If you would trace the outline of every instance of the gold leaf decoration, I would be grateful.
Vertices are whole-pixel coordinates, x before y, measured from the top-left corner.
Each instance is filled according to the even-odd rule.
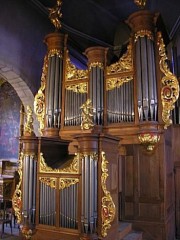
[[[14,208],[15,215],[17,218],[17,222],[20,223],[21,221],[21,216],[22,200],[22,194],[21,190],[22,178],[22,164],[24,156],[24,155],[21,151],[18,162],[18,167],[19,181],[17,185],[16,186],[15,192],[14,192],[12,200],[13,210]]]
[[[67,85],[64,87],[68,90],[70,90],[77,93],[87,93],[88,91],[87,87],[87,83],[80,83],[76,84]]]
[[[123,84],[132,80],[133,80],[133,76],[131,74],[130,76],[126,76],[122,77],[111,78],[107,79],[106,86],[106,90],[108,90],[106,91],[111,90],[117,87],[117,88],[122,86]]]
[[[61,28],[61,24],[60,19],[62,16],[61,10],[62,0],[57,0],[57,5],[56,3],[55,7],[51,8],[49,8],[49,17],[52,23],[55,27],[55,29],[59,29]]]
[[[160,140],[160,135],[155,133],[142,133],[138,135],[138,138],[142,145],[143,144],[146,148],[146,150],[150,152],[151,151],[153,151],[155,146]]]
[[[62,190],[62,189],[70,187],[70,186],[75,184],[79,182],[79,179],[77,178],[60,178],[59,183],[59,189]]]
[[[143,9],[145,7],[147,0],[134,0],[134,2],[139,8]]]
[[[40,167],[39,171],[42,173],[65,173],[78,174],[79,172],[79,154],[76,155],[71,163],[68,167],[64,168],[60,169],[62,168],[56,169],[56,168],[54,169],[48,166],[47,165],[45,162],[45,158],[44,160],[43,155],[41,152],[40,157]]]
[[[89,99],[80,107],[82,110],[82,116],[81,129],[83,130],[87,130],[92,129],[94,125],[93,122],[93,110],[92,103],[90,99]]]
[[[76,68],[77,67],[73,64],[71,62],[69,57],[67,57],[66,64],[66,78],[65,82],[66,81],[78,80],[88,78],[88,70],[83,70]]]
[[[157,43],[159,50],[160,61],[159,63],[160,69],[161,71],[164,75],[161,80],[163,86],[162,87],[161,92],[162,108],[163,106],[162,113],[162,119],[165,124],[164,128],[167,129],[168,126],[172,124],[172,120],[170,118],[171,112],[174,108],[175,107],[174,104],[177,100],[179,96],[179,84],[177,78],[170,70],[166,61],[167,59],[166,51],[164,42],[162,36],[161,32],[158,32],[157,35]]]
[[[102,205],[101,212],[102,222],[102,226],[101,233],[103,237],[106,237],[107,235],[107,231],[111,228],[111,224],[114,219],[116,211],[115,205],[113,201],[109,191],[107,189],[106,185],[106,181],[109,175],[108,173],[108,169],[107,167],[108,161],[105,156],[105,152],[103,152],[101,153],[102,159],[101,167],[102,173],[101,180],[101,184],[104,195],[102,198]]]
[[[35,113],[39,123],[39,131],[42,136],[42,132],[45,126],[44,127],[45,113],[45,94],[46,80],[48,68],[48,56],[46,55],[44,59],[44,63],[42,73],[41,80],[41,84],[40,88],[35,96],[34,103],[34,113]]]
[[[138,42],[137,41],[139,37],[142,38],[146,36],[147,38],[153,41],[154,41],[153,33],[151,31],[144,29],[146,30],[141,30],[136,32],[134,38],[134,42]]]
[[[130,42],[128,46],[127,45],[127,50],[119,60],[118,62],[114,63],[109,66],[107,66],[107,75],[115,74],[120,73],[126,72],[129,71],[133,71],[133,64],[132,47],[132,42],[130,39]]]
[[[41,177],[39,178],[40,182],[41,182],[52,188],[56,188],[56,178],[45,177]]]
[[[27,136],[27,135],[30,136],[34,135],[33,120],[33,112],[30,106],[28,105],[27,105],[26,120],[24,127],[24,135]]]

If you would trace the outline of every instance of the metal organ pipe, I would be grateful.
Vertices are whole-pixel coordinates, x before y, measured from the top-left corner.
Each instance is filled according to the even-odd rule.
[[[24,157],[23,168],[23,199],[22,197],[23,204],[22,213],[24,217],[24,222],[26,223],[27,219],[30,224],[32,223],[33,225],[35,222],[35,208],[36,190],[36,177],[33,176],[36,176],[37,170],[36,166],[37,164],[35,158],[34,160],[34,155],[30,155],[26,154]]]
[[[155,59],[154,54],[153,41],[145,36],[146,37],[140,37],[137,39],[136,46],[136,64],[137,78],[138,100],[138,105],[139,117],[140,121],[156,121],[157,119],[157,86],[156,82],[155,65]]]
[[[82,160],[82,200],[81,215],[81,219],[82,231],[86,233],[95,233],[96,229],[97,215],[97,160],[93,158],[95,157],[86,154]]]
[[[103,70],[99,67],[91,67],[90,82],[91,82],[90,86],[90,99],[92,99],[92,103],[95,113],[94,117],[94,121],[97,125],[101,125],[103,122],[103,111],[104,107],[103,102],[104,95],[103,91],[104,81],[104,77]]]
[[[77,126],[81,124],[81,113],[80,108],[82,105],[87,99],[87,94],[85,93],[75,92],[72,90],[70,90],[66,89],[65,94],[65,123],[64,121],[65,126]]]

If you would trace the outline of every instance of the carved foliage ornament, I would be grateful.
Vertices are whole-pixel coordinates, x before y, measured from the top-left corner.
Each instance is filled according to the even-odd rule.
[[[67,57],[66,64],[66,81],[78,80],[86,78],[88,78],[88,70],[83,70],[77,69],[75,65],[71,63],[70,59],[71,58]]]
[[[101,62],[93,62],[89,64],[89,70],[90,72],[91,68],[93,68],[97,67],[101,69],[104,69],[104,64]]]
[[[60,190],[62,190],[62,189],[70,187],[70,186],[75,184],[79,182],[79,179],[77,178],[60,178],[59,187]]]
[[[35,95],[34,104],[34,113],[35,113],[39,123],[39,131],[42,136],[42,130],[43,130],[45,126],[44,127],[45,113],[45,93],[46,79],[48,68],[48,56],[46,55],[44,59],[44,63],[42,71],[41,81],[41,85],[39,91],[38,89],[38,93]]]
[[[43,155],[41,152],[40,157],[40,167],[39,171],[42,173],[63,173],[78,174],[79,172],[79,154],[76,155],[73,160],[69,166],[65,168],[53,169],[51,167],[47,166],[46,162],[45,164],[45,158],[44,160]]]
[[[141,143],[142,144],[146,147],[146,150],[150,152],[151,151],[153,151],[155,146],[160,140],[160,135],[155,133],[142,133],[138,135],[139,140]]]
[[[118,62],[114,63],[109,66],[107,66],[107,75],[116,74],[125,72],[129,71],[133,71],[133,64],[132,47],[132,42],[130,39],[130,42],[128,46],[127,45],[127,50],[119,60]]]
[[[132,80],[133,80],[133,76],[131,75],[129,76],[119,77],[115,78],[111,78],[107,80],[106,84],[106,88],[107,92],[109,90],[111,90],[117,87],[117,88],[122,86],[123,84]]]
[[[50,50],[49,50],[48,54],[48,58],[50,58],[56,55],[57,56],[60,58],[63,58],[62,50],[61,52],[59,49],[52,49]]]
[[[22,178],[22,164],[24,156],[25,155],[21,152],[19,157],[18,164],[19,183],[16,186],[16,188],[13,196],[12,201],[13,208],[15,212],[15,216],[17,217],[17,222],[20,223],[21,221],[21,215],[22,199],[22,194],[21,190]]]
[[[111,223],[114,219],[116,211],[114,202],[113,201],[109,191],[107,189],[106,185],[106,181],[109,175],[107,166],[108,162],[105,156],[105,152],[103,152],[101,153],[102,159],[101,167],[102,173],[101,180],[101,184],[104,195],[102,198],[102,205],[101,212],[102,222],[102,226],[101,233],[103,237],[105,237],[107,236],[107,232],[111,227]]]
[[[41,182],[52,188],[56,188],[56,178],[45,177],[41,177],[39,178],[40,182]]]
[[[81,129],[84,130],[88,130],[93,128],[94,127],[93,118],[93,110],[92,103],[90,99],[89,99],[80,107],[82,110],[82,116]]]
[[[55,29],[59,29],[61,28],[61,24],[60,19],[62,16],[61,10],[62,0],[57,0],[57,5],[56,3],[55,7],[51,8],[49,8],[49,17],[52,23],[55,27]]]
[[[161,92],[162,108],[163,106],[162,113],[162,119],[165,124],[164,128],[167,129],[168,126],[172,124],[172,120],[170,118],[171,111],[175,108],[174,104],[177,100],[179,96],[179,84],[177,78],[170,70],[166,61],[168,59],[167,58],[164,41],[163,40],[162,35],[159,31],[157,34],[157,43],[159,50],[160,61],[159,63],[160,69],[161,71],[164,75],[161,80],[163,86],[162,87]]]
[[[87,93],[88,91],[87,87],[87,83],[80,83],[76,84],[66,85],[66,89],[69,90],[70,90],[77,93]]]
[[[146,30],[141,30],[136,32],[134,38],[134,42],[137,42],[138,38],[142,38],[146,36],[148,39],[154,41],[153,33],[151,31],[144,29]]]

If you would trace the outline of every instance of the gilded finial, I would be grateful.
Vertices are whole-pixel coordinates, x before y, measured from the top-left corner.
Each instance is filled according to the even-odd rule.
[[[49,9],[49,17],[52,23],[55,27],[56,30],[59,30],[61,28],[61,24],[60,19],[62,16],[61,10],[62,0],[57,0],[57,5],[56,3],[55,7]]]
[[[92,128],[93,128],[94,124],[93,123],[93,110],[92,103],[90,99],[89,99],[80,107],[82,110],[82,116],[81,129],[84,130],[88,130]]]
[[[134,2],[139,8],[143,9],[144,8],[146,4],[146,0],[134,0]]]
[[[24,126],[24,135],[26,136],[30,136],[34,135],[33,120],[33,112],[30,106],[28,104],[27,108],[26,117],[26,122]]]

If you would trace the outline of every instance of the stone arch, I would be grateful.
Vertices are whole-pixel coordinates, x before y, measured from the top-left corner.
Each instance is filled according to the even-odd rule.
[[[33,108],[34,100],[34,96],[31,90],[27,84],[21,77],[18,73],[16,73],[12,66],[8,66],[4,63],[1,60],[0,65],[0,76],[9,83],[13,87],[20,99],[26,110],[27,105],[31,106],[32,110]],[[38,130],[38,123],[35,116],[34,117],[34,131],[37,137],[39,135]]]

